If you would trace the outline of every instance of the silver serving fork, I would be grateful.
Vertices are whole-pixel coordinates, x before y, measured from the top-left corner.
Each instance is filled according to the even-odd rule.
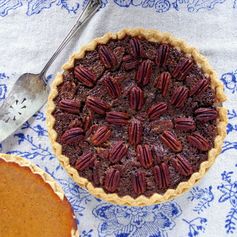
[[[0,143],[15,131],[26,121],[46,103],[49,92],[49,87],[47,84],[45,75],[48,69],[61,51],[88,20],[98,11],[102,4],[101,0],[90,0],[87,4],[73,27],[49,60],[43,69],[39,74],[25,73],[18,78],[12,89],[0,108]],[[16,106],[20,109],[16,110],[13,106]]]

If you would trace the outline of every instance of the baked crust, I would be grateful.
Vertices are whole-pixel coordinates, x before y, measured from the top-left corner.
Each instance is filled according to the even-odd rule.
[[[213,163],[220,152],[226,134],[227,116],[227,110],[222,106],[221,102],[225,101],[226,97],[223,91],[223,85],[218,78],[216,73],[209,64],[206,58],[199,53],[197,49],[191,47],[183,41],[175,38],[170,33],[162,33],[156,30],[149,30],[141,28],[137,28],[133,29],[124,29],[116,33],[108,33],[101,37],[93,40],[82,48],[79,52],[75,53],[69,58],[68,62],[63,65],[62,69],[65,70],[71,69],[74,65],[74,60],[83,58],[86,52],[94,50],[98,44],[105,44],[112,39],[122,39],[127,35],[145,38],[146,40],[154,42],[167,43],[184,52],[188,56],[192,56],[198,66],[202,68],[203,72],[211,78],[211,87],[215,90],[216,96],[216,102],[218,114],[217,125],[217,135],[214,141],[214,146],[208,153],[208,160],[201,163],[199,171],[192,174],[188,181],[179,183],[176,189],[168,189],[163,195],[155,193],[150,197],[148,197],[141,195],[135,199],[130,196],[119,197],[116,193],[110,194],[106,193],[102,188],[95,188],[91,182],[84,178],[79,176],[78,171],[69,165],[69,158],[63,155],[61,145],[56,141],[57,137],[57,134],[53,127],[54,127],[55,119],[52,114],[55,108],[54,98],[58,95],[57,86],[63,82],[63,76],[60,72],[57,75],[51,86],[51,91],[48,99],[47,114],[47,125],[50,138],[54,152],[61,163],[74,180],[77,183],[82,187],[87,189],[92,195],[109,202],[120,205],[135,206],[144,206],[156,204],[170,200],[185,192],[201,179]]]
[[[41,177],[45,183],[47,183],[54,192],[60,199],[61,201],[65,201],[68,202],[65,197],[64,193],[62,189],[55,181],[51,176],[46,173],[41,169],[37,166],[25,159],[21,157],[13,155],[3,154],[0,153],[0,159],[4,160],[5,162],[14,163],[20,166],[20,167],[24,167],[29,168],[32,173],[37,175]],[[78,237],[79,235],[79,233],[77,229],[72,229],[71,232],[71,237]],[[75,216],[72,217],[75,219]]]

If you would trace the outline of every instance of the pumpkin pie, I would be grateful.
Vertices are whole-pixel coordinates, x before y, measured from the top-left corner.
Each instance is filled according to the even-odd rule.
[[[169,200],[189,189],[202,177],[213,163],[220,150],[226,131],[227,118],[225,109],[221,104],[226,98],[223,92],[223,86],[205,58],[194,48],[166,33],[162,33],[156,30],[134,29],[126,29],[116,33],[107,33],[103,37],[95,39],[73,55],[63,67],[64,72],[58,74],[53,83],[48,101],[47,122],[50,138],[56,155],[68,172],[76,182],[97,197],[116,204],[140,206],[154,204]]]

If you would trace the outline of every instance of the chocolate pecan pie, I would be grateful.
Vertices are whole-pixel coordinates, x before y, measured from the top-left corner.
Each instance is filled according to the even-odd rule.
[[[135,29],[129,29],[113,34],[109,33],[101,38],[96,39],[81,49],[79,53],[72,56],[68,63],[64,65],[64,73],[57,76],[53,84],[48,103],[47,122],[50,136],[55,153],[66,169],[76,182],[96,196],[103,199],[114,203],[126,205],[148,205],[166,201],[182,193],[196,183],[204,174],[220,151],[223,140],[225,136],[226,119],[226,110],[220,106],[220,102],[224,101],[223,87],[204,57],[199,54],[196,49],[189,47],[182,41],[175,39],[171,35],[153,30]]]

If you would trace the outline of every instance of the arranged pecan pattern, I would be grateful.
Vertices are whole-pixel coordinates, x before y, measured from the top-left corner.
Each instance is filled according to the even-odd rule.
[[[195,111],[196,119],[200,121],[204,121],[205,122],[216,119],[218,114],[217,115],[217,111],[215,109],[209,108],[200,108],[196,110]]]
[[[187,99],[189,94],[189,90],[185,87],[183,86],[179,86],[181,87],[177,87],[174,92],[171,98],[171,104],[172,104],[176,107],[178,108],[184,106],[184,102],[185,103]]]
[[[158,77],[155,84],[155,87],[161,90],[162,94],[162,96],[166,96],[168,92],[169,87],[171,82],[171,76],[169,72],[162,72]]]
[[[130,89],[129,94],[129,104],[131,109],[136,110],[140,110],[142,107],[144,103],[144,94],[142,89],[137,86],[134,86]]]
[[[96,76],[92,71],[85,67],[81,65],[79,65],[74,68],[74,74],[77,79],[83,84],[86,86],[91,87],[93,86],[96,80]]]
[[[134,58],[138,57],[142,57],[144,55],[144,51],[140,41],[138,38],[132,38],[131,40],[130,38],[131,52],[131,53]]]
[[[159,119],[159,117],[167,111],[167,104],[163,102],[158,102],[158,103],[150,107],[147,112],[148,116],[148,117],[151,121],[154,120]]]
[[[202,151],[206,151],[210,149],[210,145],[207,139],[203,137],[200,133],[196,132],[193,133],[187,137],[188,142],[192,145],[198,149]]]
[[[192,68],[193,64],[192,60],[190,59],[186,59],[181,61],[177,64],[177,65],[172,74],[173,76],[173,77],[177,78],[181,80],[183,80],[187,77],[186,76]]]
[[[128,146],[122,141],[119,141],[115,143],[112,147],[110,151],[109,158],[112,163],[115,163],[119,161],[124,157],[127,155],[128,150]]]
[[[135,78],[138,84],[142,86],[143,86],[147,85],[150,81],[151,76],[152,72],[152,61],[150,60],[146,60],[144,61],[140,64],[136,73],[136,77]]]
[[[177,129],[185,131],[194,130],[196,127],[194,120],[191,118],[179,117],[181,118],[175,118],[174,121],[176,130]]]
[[[159,189],[164,189],[168,187],[169,187],[170,183],[170,175],[169,168],[167,164],[163,162],[159,165],[158,165],[153,168],[153,172],[156,184]]]
[[[185,176],[189,176],[193,173],[193,169],[189,161],[181,155],[179,154],[178,154],[175,159],[172,160],[172,164],[176,171],[181,175]]]
[[[155,62],[159,68],[160,67],[166,65],[167,60],[169,51],[169,45],[165,44],[164,44],[160,45],[160,46],[157,51],[157,55],[155,59]]]
[[[88,96],[86,102],[86,106],[92,111],[99,114],[105,114],[107,110],[111,109],[110,108],[110,105],[106,102],[99,98],[98,97]]]
[[[108,170],[105,175],[104,186],[105,187],[107,191],[111,192],[115,192],[118,187],[120,180],[120,171],[112,168]]]
[[[151,167],[153,162],[152,151],[150,146],[146,144],[147,145],[141,146],[143,145],[138,145],[136,149],[137,157],[137,158],[140,162],[143,167],[145,168],[149,168]]]
[[[104,83],[108,92],[109,93],[111,97],[116,98],[121,94],[121,86],[119,82],[114,79],[110,77],[108,77],[104,79]]]
[[[87,168],[93,165],[95,161],[96,157],[93,153],[89,151],[90,152],[82,153],[84,154],[80,156],[76,162],[76,165],[75,166],[78,171],[82,171]]]
[[[102,125],[104,126],[100,126],[92,136],[91,139],[92,143],[97,146],[100,145],[105,142],[110,138],[112,132],[111,131],[108,127],[109,126]]]
[[[190,92],[191,97],[193,95],[197,95],[204,92],[209,86],[208,80],[207,79],[203,79],[199,81],[198,81],[195,86],[194,85]]]
[[[82,140],[84,139],[84,133],[83,129],[79,127],[75,127],[65,131],[61,137],[61,142],[64,144],[73,144],[78,143]]]
[[[106,68],[113,68],[117,63],[117,59],[115,55],[112,50],[108,47],[104,45],[100,45],[102,46],[99,46],[99,51],[98,49],[100,59],[103,64]]]
[[[180,152],[182,150],[182,146],[181,142],[177,139],[176,135],[170,131],[164,131],[162,135],[160,135],[160,140],[168,147],[174,152]]]
[[[63,99],[59,102],[58,106],[60,109],[69,113],[78,114],[80,111],[81,102],[79,100]]]
[[[116,125],[127,125],[129,120],[129,116],[128,113],[124,112],[120,112],[112,111],[113,112],[108,112],[107,111],[105,120],[110,123]]]
[[[134,192],[138,195],[143,194],[145,192],[146,188],[145,174],[143,172],[139,171],[132,177],[132,184]]]
[[[136,145],[140,143],[141,143],[142,139],[143,130],[142,123],[138,120],[137,119],[133,119],[130,123],[128,127],[128,139],[130,144],[132,145]]]

